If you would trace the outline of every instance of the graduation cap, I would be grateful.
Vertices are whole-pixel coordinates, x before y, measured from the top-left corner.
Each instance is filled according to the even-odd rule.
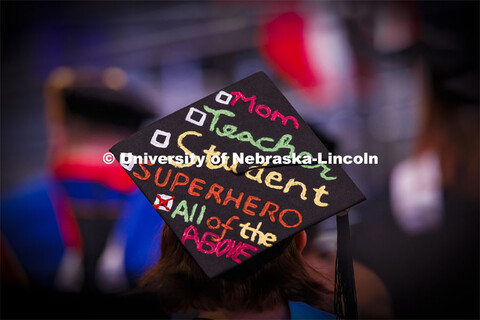
[[[68,67],[59,67],[50,73],[45,86],[45,94],[48,120],[64,125],[67,118],[80,116],[90,122],[105,125],[114,125],[135,131],[145,122],[155,117],[156,113],[154,104],[141,89],[136,81],[128,78],[127,74],[122,69],[115,67],[111,67],[104,69],[96,69],[84,68],[76,69]]]
[[[108,124],[115,124],[122,127],[131,128],[137,130],[143,122],[154,117],[153,106],[145,99],[134,94],[134,90],[115,90],[105,87],[83,87],[77,86],[66,88],[62,91],[65,107],[68,113],[74,115],[79,115],[89,119],[91,121]]]
[[[318,153],[328,154],[327,149],[265,73],[259,72],[218,91],[146,127],[112,147],[111,151],[166,223],[173,231],[207,276],[215,277],[235,270],[250,259],[263,256],[301,231],[364,200],[364,196],[340,166],[318,163]],[[339,251],[337,257],[336,285],[338,313],[352,318],[356,315],[355,291],[352,262],[347,242],[349,237],[348,216],[339,217]]]

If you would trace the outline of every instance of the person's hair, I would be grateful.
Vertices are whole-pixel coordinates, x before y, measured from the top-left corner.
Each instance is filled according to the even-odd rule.
[[[429,150],[433,150],[438,154],[442,176],[443,187],[450,188],[461,192],[470,198],[475,199],[478,203],[479,181],[479,137],[478,133],[479,127],[479,110],[478,105],[467,105],[451,104],[434,97],[424,103],[424,108],[423,121],[420,134],[418,141],[416,153],[419,154]]]
[[[161,257],[154,267],[144,274],[140,282],[140,287],[149,291],[157,296],[164,311],[170,313],[191,309],[210,311],[221,309],[232,311],[248,310],[260,312],[265,310],[269,310],[287,301],[301,301],[318,308],[327,304],[326,300],[333,295],[326,284],[329,280],[324,276],[318,273],[305,262],[295,243],[295,239],[291,239],[282,252],[269,261],[256,265],[247,272],[242,266],[225,276],[209,278],[192,258],[170,228],[165,225],[163,229],[161,241]]]

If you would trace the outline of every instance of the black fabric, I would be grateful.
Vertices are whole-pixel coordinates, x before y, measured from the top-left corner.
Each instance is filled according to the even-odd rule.
[[[75,87],[62,90],[63,95],[67,117],[76,116],[81,116],[89,119],[89,121],[94,123],[115,125],[128,128],[135,130],[138,129],[143,122],[154,117],[153,108],[149,103],[139,97],[136,97],[126,92],[97,87]]]
[[[479,258],[480,254],[479,207],[477,202],[466,199],[457,191],[449,189],[444,191],[445,219],[440,229],[417,235],[409,235],[400,230],[389,209],[388,189],[377,198],[371,198],[363,207],[362,223],[352,226],[352,237],[353,257],[372,269],[384,282],[391,296],[395,318],[416,319],[479,319],[479,280]]]
[[[108,239],[111,236],[113,227],[120,215],[120,204],[116,206],[110,206],[99,204],[94,205],[82,206],[82,201],[71,200],[72,207],[82,240],[84,274],[82,290],[89,291],[98,291],[97,276],[97,271],[99,259],[106,248]]]
[[[479,19],[480,5],[478,1],[461,1],[457,2],[447,1],[442,2],[422,1],[420,6],[423,23],[422,34],[422,54],[425,58],[426,68],[433,91],[433,95],[444,103],[454,106],[465,104],[473,104],[478,106],[479,101],[479,62],[480,36],[478,23]]]
[[[334,302],[335,312],[339,318],[352,319],[358,319],[356,292],[351,245],[350,244],[350,231],[348,215],[349,214],[336,217],[338,231],[337,242],[337,255],[335,265],[335,293]]]
[[[1,290],[1,315],[2,319],[170,319],[171,316],[161,311],[161,302],[154,296],[150,294],[142,292],[133,292],[122,295],[107,295],[95,293],[83,293],[61,292],[37,288],[29,288],[11,287],[2,285]]]

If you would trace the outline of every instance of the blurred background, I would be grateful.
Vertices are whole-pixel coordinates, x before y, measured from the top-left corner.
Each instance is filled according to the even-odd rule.
[[[51,173],[63,183],[75,213],[86,209],[88,214],[76,215],[79,235],[87,249],[91,230],[101,230],[106,236],[90,246],[95,267],[100,261],[127,261],[130,236],[116,237],[125,226],[89,224],[96,204],[87,204],[77,191],[85,187],[70,184],[75,179],[85,182],[77,165],[65,167],[63,160],[68,158],[63,142],[80,141],[73,154],[87,150],[99,160],[108,147],[96,152],[102,145],[99,140],[110,146],[135,128],[173,112],[225,86],[258,71],[266,72],[307,122],[340,154],[377,154],[379,165],[347,165],[343,167],[369,200],[350,211],[355,258],[379,276],[388,291],[395,316],[401,318],[478,318],[478,220],[479,210],[478,187],[478,90],[479,2],[391,1],[300,1],[60,2],[1,2],[1,158],[2,232],[2,253],[23,266],[28,282],[59,289],[57,273],[54,281],[35,269],[40,267],[22,256],[32,234],[18,239],[24,224],[34,225],[35,219],[21,213],[28,210],[18,204],[36,207],[35,218],[42,215],[41,195],[25,192],[33,178],[37,182]],[[149,252],[144,252],[140,262],[131,262],[132,276],[126,264],[128,284],[113,280],[98,286],[117,292],[133,285],[147,263]],[[92,100],[102,106],[118,103],[127,111],[116,118],[92,110],[83,115],[83,106]],[[319,229],[318,250],[334,250],[334,221],[329,221]],[[98,190],[88,186],[93,199],[121,199],[109,221],[114,220],[134,201],[114,194],[100,198]],[[122,184],[110,185],[111,178],[93,177],[94,181],[122,194],[132,191]],[[59,98],[68,107],[60,121],[54,105]],[[65,261],[65,253],[58,253],[51,264],[56,271]],[[109,93],[83,90],[95,81]],[[63,243],[75,253],[77,240],[63,237]],[[2,284],[12,277],[2,261]],[[375,310],[377,301],[371,296],[369,307]],[[128,97],[109,95],[128,90]],[[65,88],[74,88],[73,92],[58,94]],[[10,308],[8,316],[22,315]],[[126,125],[124,119],[138,119]],[[67,280],[67,288],[76,287]],[[88,279],[88,269],[82,279]]]

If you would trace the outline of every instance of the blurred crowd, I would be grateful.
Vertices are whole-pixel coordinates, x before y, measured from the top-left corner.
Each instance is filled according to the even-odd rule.
[[[45,302],[52,297],[80,310],[85,305],[71,301],[83,301],[91,307],[77,312],[81,315],[97,317],[117,315],[130,316],[122,307],[133,305],[146,311],[143,316],[161,316],[149,297],[134,296],[118,308],[118,300],[137,286],[140,277],[158,258],[162,220],[118,164],[106,165],[102,158],[111,146],[149,123],[259,70],[267,73],[331,151],[340,154],[371,153],[379,156],[379,165],[343,165],[368,200],[350,211],[359,311],[360,318],[479,318],[479,7],[478,2],[421,1],[345,2],[284,1],[250,2],[199,1],[193,2],[35,2],[2,2],[1,107],[1,261],[2,313],[8,317],[68,317],[69,311]],[[328,220],[308,231],[307,261],[328,273],[334,270],[336,244],[333,220]],[[21,301],[38,302],[30,309],[18,308]]]

